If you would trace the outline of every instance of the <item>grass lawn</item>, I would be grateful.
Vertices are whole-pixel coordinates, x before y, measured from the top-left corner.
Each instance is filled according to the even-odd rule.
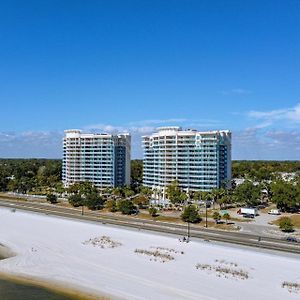
[[[276,209],[276,204],[272,204],[272,202],[270,205],[265,208],[258,210],[260,211],[258,212],[267,213],[272,209]]]
[[[133,217],[136,218],[152,220],[156,220],[159,221],[168,222],[183,223],[181,219],[178,217],[172,216],[158,215],[157,217],[153,217],[148,213],[141,212],[137,215]]]
[[[23,197],[18,197],[18,196],[5,193],[0,193],[0,198],[5,199],[21,200],[25,201],[27,200]]]
[[[140,212],[137,216],[132,216],[135,218],[157,220],[157,221],[170,222],[183,224],[187,224],[181,220],[180,217],[174,217],[170,216],[160,215],[154,218],[152,217],[147,213]],[[213,228],[223,230],[239,230],[234,224],[230,224],[230,220],[231,221],[230,219],[229,224],[224,223],[216,224],[214,221],[208,220],[208,228]],[[202,217],[202,221],[199,223],[194,225],[201,227],[205,227],[205,218]]]
[[[242,217],[240,218],[232,217],[232,215],[230,213],[230,210],[228,210],[229,215],[230,214],[230,221],[241,222],[251,222],[254,220],[250,219],[246,219]],[[213,213],[215,212],[219,212],[220,214],[220,211],[215,209],[216,210],[208,210],[207,216],[209,217],[207,218],[213,218]],[[200,216],[203,218],[205,218],[205,213],[200,213]]]
[[[292,221],[295,227],[296,228],[300,229],[300,214],[295,214],[293,215],[287,215]],[[274,221],[270,222],[270,224],[273,224],[279,226],[279,224],[280,220],[283,216],[279,218]]]

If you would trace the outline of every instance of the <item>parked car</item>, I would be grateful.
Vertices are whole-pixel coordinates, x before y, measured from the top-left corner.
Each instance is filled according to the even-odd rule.
[[[281,214],[279,210],[277,209],[271,209],[268,213],[268,214],[273,215],[280,215]]]
[[[254,218],[255,217],[254,214],[243,214],[243,217],[246,218]]]
[[[294,237],[288,236],[290,237],[286,237],[286,240],[289,242],[300,243],[300,240]]]

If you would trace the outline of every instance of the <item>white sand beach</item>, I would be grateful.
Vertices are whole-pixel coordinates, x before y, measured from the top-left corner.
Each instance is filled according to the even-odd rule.
[[[287,286],[282,287],[283,282],[296,283],[300,284],[300,259],[256,251],[249,249],[218,245],[210,242],[193,241],[189,243],[181,243],[176,237],[164,236],[103,225],[83,222],[19,211],[13,212],[8,209],[0,209],[0,243],[9,247],[16,256],[0,261],[0,272],[36,277],[43,280],[65,284],[100,295],[109,295],[113,298],[130,299],[200,299],[207,300],[220,299],[224,300],[241,299],[247,300],[272,299],[300,299],[300,289]]]

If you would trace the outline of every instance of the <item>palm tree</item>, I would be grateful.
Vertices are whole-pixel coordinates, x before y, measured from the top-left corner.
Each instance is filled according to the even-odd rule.
[[[228,224],[228,220],[229,221],[231,217],[230,217],[229,213],[225,213],[223,216],[223,217],[226,221],[226,224]]]

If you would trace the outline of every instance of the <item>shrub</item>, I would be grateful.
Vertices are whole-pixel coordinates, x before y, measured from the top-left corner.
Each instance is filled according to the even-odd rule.
[[[198,210],[196,206],[194,205],[189,205],[185,207],[183,213],[181,214],[181,218],[184,222],[197,223],[201,221],[201,218],[198,212]]]
[[[287,232],[292,232],[294,229],[294,224],[293,224],[291,219],[288,217],[284,217],[280,218],[279,222],[279,226],[282,231]]]
[[[136,206],[134,205],[132,201],[126,200],[122,200],[118,202],[117,206],[119,211],[123,214],[129,215],[133,214],[137,212]]]
[[[117,210],[117,208],[116,201],[112,199],[110,199],[106,201],[105,206],[110,212],[116,212]]]
[[[47,195],[47,201],[51,203],[51,204],[55,204],[58,203],[57,198],[58,197],[54,194],[50,194],[52,193],[48,194]]]
[[[96,193],[92,193],[87,195],[86,196],[85,203],[88,208],[92,210],[98,210],[103,208],[103,204],[104,202],[102,198]]]
[[[157,208],[153,207],[150,207],[148,211],[149,211],[149,214],[153,217],[154,217],[158,216],[158,212]]]
[[[80,194],[73,194],[75,195],[71,195],[68,199],[69,203],[75,207],[83,206],[84,204],[84,200]]]
[[[138,195],[140,196],[135,197],[133,201],[133,203],[139,207],[140,208],[147,208],[147,207],[149,203],[149,201],[147,197],[143,195]]]

